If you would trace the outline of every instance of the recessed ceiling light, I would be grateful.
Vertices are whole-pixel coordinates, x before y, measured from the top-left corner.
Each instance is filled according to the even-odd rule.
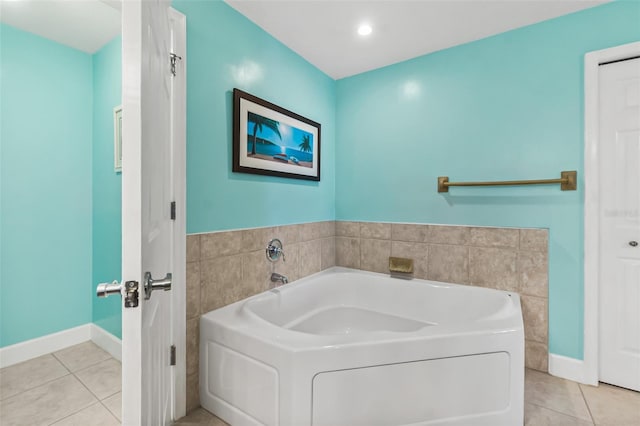
[[[372,32],[372,28],[370,25],[366,24],[363,24],[358,27],[358,34],[362,36],[366,36],[371,34]]]

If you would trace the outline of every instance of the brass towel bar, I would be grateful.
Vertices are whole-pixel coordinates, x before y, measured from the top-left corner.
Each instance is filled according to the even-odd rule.
[[[454,186],[494,186],[517,185],[528,185],[551,184],[560,184],[563,191],[568,190],[576,190],[577,186],[577,171],[561,171],[561,178],[555,179],[524,180],[477,182],[449,182],[449,177],[438,177],[438,192],[449,192],[449,187]]]

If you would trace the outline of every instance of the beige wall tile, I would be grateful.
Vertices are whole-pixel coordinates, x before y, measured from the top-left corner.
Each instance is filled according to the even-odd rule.
[[[275,232],[276,238],[280,239],[284,247],[289,246],[287,245],[298,243],[300,240],[300,229],[301,225],[290,225],[280,226],[276,228]],[[267,246],[267,242],[264,243],[265,247]]]
[[[393,223],[391,226],[391,239],[395,241],[418,242],[422,242],[427,241],[428,232],[429,226],[421,224],[401,224]]]
[[[359,222],[343,221],[336,221],[336,236],[347,237],[360,237],[360,226]]]
[[[209,260],[205,260],[201,261],[201,312],[202,314],[234,302],[238,300],[241,294],[242,264],[241,255],[235,255]]]
[[[323,225],[319,222],[313,222],[300,225],[300,242],[308,241],[321,238],[323,231]]]
[[[237,231],[230,231],[226,232],[219,232],[200,235],[201,253],[201,259],[213,259],[222,256],[226,256],[239,253],[242,251],[242,234]]]
[[[548,251],[548,229],[520,229],[520,249],[542,251]]]
[[[392,241],[391,250],[391,256],[413,259],[414,263],[414,272],[413,276],[416,278],[427,279],[428,275],[427,273],[428,269],[428,245],[425,243],[412,242]]]
[[[334,236],[329,238],[325,238],[321,240],[321,270],[322,270],[336,266],[336,241]]]
[[[322,240],[314,240],[306,242],[300,243],[299,248],[299,277],[301,278],[320,271],[322,266]]]
[[[274,264],[267,259],[264,250],[259,250],[253,252],[242,254],[242,281],[238,287],[242,287],[237,296],[246,295],[245,297],[265,291],[271,287],[270,276],[274,269]],[[277,263],[279,265],[283,262],[280,258]],[[242,298],[236,300],[241,300]]]
[[[191,262],[186,265],[186,319],[197,317],[200,315],[200,290],[201,286],[200,281],[200,262]]]
[[[516,250],[491,248],[469,247],[469,284],[490,288],[514,292],[518,290],[518,283],[516,271],[516,264],[517,254]]]
[[[322,221],[324,222],[320,222],[321,232],[321,238],[333,237],[336,233],[336,222],[334,221]]]
[[[186,409],[187,413],[188,413],[200,407],[199,392],[199,374],[193,374],[187,376],[186,381]]]
[[[198,373],[199,369],[199,325],[200,319],[199,318],[194,318],[187,321],[186,336],[186,374],[189,375]]]
[[[336,264],[339,266],[360,269],[360,239],[358,238],[336,237]]]
[[[388,259],[391,253],[391,241],[387,240],[366,239],[362,238],[360,241],[360,249],[361,253],[360,268],[361,269],[374,272],[385,273],[389,273],[389,261]]]
[[[266,248],[270,240],[274,238],[278,238],[277,232],[277,228],[273,227],[265,227],[261,228],[257,228],[240,231],[234,231],[241,236],[241,252],[245,253],[262,249],[263,250]]]
[[[547,344],[543,343],[530,341],[525,339],[525,367],[528,368],[544,372],[548,372],[548,348]]]
[[[470,245],[486,247],[504,247],[517,248],[519,243],[519,229],[501,228],[486,228],[472,227],[470,230]]]
[[[521,302],[525,332],[525,338],[532,341],[546,343],[548,338],[548,328],[547,299],[531,296],[521,295]]]
[[[200,234],[195,234],[193,235],[187,235],[186,240],[187,247],[186,250],[186,262],[195,262],[200,260]]]
[[[377,239],[384,239],[389,240],[391,237],[391,223],[366,222],[360,222],[360,238]]]
[[[548,298],[548,256],[546,252],[530,252],[521,250],[518,254],[517,266],[519,282],[519,292],[522,294]]]
[[[453,245],[467,245],[470,240],[470,228],[463,226],[451,226],[429,225],[426,241],[430,243]]]
[[[286,258],[284,262],[280,259],[271,265],[271,271],[279,273],[287,277],[290,283],[300,278],[299,271],[299,249],[300,243],[298,244],[292,244],[288,246],[285,252]],[[270,272],[267,277],[271,287],[279,283],[271,283],[270,278]],[[266,289],[260,290],[265,292]]]
[[[428,252],[428,279],[438,281],[454,283],[467,284],[469,279],[469,251],[468,247],[447,245],[429,245]]]

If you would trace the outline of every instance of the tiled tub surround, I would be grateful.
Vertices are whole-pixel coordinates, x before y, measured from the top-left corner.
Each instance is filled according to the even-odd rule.
[[[388,273],[388,256],[414,258],[414,274],[416,278],[475,285],[518,292],[521,296],[525,330],[525,362],[527,367],[547,371],[547,347],[548,275],[547,258],[548,230],[535,229],[497,228],[361,222],[328,221],[302,224],[188,235],[187,242],[187,411],[199,407],[198,380],[199,318],[202,314],[272,288],[269,279],[272,271],[286,275],[290,282],[336,265],[384,273]],[[287,261],[267,262],[264,249],[271,238],[280,238]]]
[[[273,271],[287,276],[290,282],[336,265],[335,264],[335,221],[327,221],[302,224],[190,235],[187,236],[187,412],[199,406],[198,381],[199,357],[199,319],[202,314],[267,290],[273,287],[269,277]],[[286,261],[269,262],[265,255],[265,247],[273,237],[282,240]]]
[[[548,355],[548,231],[544,229],[499,228],[388,223],[337,221],[336,226],[336,265],[388,274],[388,256],[394,256],[414,259],[414,277],[437,281],[466,284],[520,293],[525,327],[525,363],[527,367],[546,372]]]

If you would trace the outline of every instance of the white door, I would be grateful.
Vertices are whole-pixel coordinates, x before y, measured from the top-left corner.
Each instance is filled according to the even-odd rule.
[[[131,0],[122,2],[123,28],[123,125],[122,276],[124,281],[137,281],[139,285],[139,305],[135,307],[123,307],[122,330],[123,351],[122,356],[122,421],[125,426],[170,424],[174,416],[181,414],[176,389],[184,389],[171,366],[171,346],[175,344],[184,347],[173,324],[184,324],[184,307],[175,306],[174,295],[176,291],[184,291],[184,282],[176,282],[176,278],[184,273],[174,273],[184,267],[176,254],[184,250],[184,238],[175,238],[177,229],[184,231],[171,217],[171,204],[184,180],[179,175],[185,167],[176,167],[175,161],[184,161],[184,156],[175,156],[175,127],[172,123],[172,104],[173,78],[170,63],[171,43],[171,28],[169,20],[170,0]],[[153,291],[149,299],[145,297],[144,283],[147,272],[155,279],[163,279],[169,272],[174,274],[172,291]],[[184,222],[184,208],[179,217]]]
[[[600,181],[600,218],[601,230],[599,293],[599,380],[608,383],[640,391],[640,59],[633,59],[600,66],[599,71],[599,129],[600,150],[599,157],[601,174]]]

